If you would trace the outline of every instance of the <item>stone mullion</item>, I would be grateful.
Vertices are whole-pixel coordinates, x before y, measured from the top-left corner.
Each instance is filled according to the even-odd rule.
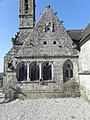
[[[53,61],[51,62],[52,72],[52,80],[54,80],[54,68]]]
[[[30,63],[28,61],[27,64],[27,81],[30,81],[29,74],[29,67]]]
[[[39,70],[39,75],[40,79],[39,77],[40,81],[42,78],[42,62],[39,62],[39,68],[40,72]]]

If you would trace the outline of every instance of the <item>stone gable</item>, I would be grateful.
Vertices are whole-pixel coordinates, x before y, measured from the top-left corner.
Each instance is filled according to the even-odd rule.
[[[77,56],[77,52],[78,53],[75,49],[74,50],[72,45],[73,43],[73,42],[67,33],[65,29],[60,21],[56,16],[54,12],[52,11],[50,7],[46,7],[46,10],[45,11],[41,16],[39,20],[32,31],[27,38],[24,43],[20,50],[17,54],[16,57],[24,57],[28,56],[26,57],[35,56],[45,56],[43,55],[50,56],[64,56],[64,55],[68,56],[73,55],[73,56]]]

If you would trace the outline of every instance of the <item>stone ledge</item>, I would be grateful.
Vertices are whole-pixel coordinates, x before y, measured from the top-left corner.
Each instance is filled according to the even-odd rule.
[[[84,72],[80,72],[79,75],[90,75],[90,71],[86,71]]]

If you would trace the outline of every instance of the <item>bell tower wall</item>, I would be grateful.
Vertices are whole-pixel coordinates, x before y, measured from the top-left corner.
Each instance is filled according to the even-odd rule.
[[[35,0],[20,0],[20,9],[19,13],[20,23],[20,27],[18,28],[23,29],[32,29],[34,27],[35,21]]]

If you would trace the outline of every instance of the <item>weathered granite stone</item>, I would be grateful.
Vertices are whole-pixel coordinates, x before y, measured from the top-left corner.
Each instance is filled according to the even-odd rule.
[[[28,13],[24,11],[25,6],[24,5],[24,0],[20,0],[20,30],[12,40],[13,44],[13,46],[9,52],[8,52],[4,58],[4,89],[7,95],[6,99],[8,95],[14,96],[10,94],[16,94],[17,88],[19,88],[18,94],[19,98],[50,98],[55,97],[53,98],[64,97],[75,97],[80,96],[79,82],[78,75],[78,50],[74,49],[73,45],[73,41],[71,37],[69,35],[60,21],[50,7],[51,6],[47,6],[44,12],[41,16],[38,22],[35,25],[35,7],[34,0],[30,0],[28,1],[30,6],[28,8]],[[35,61],[39,64],[43,65],[46,61],[47,62],[51,65],[52,69],[52,80],[46,80],[40,79],[35,81],[31,81],[29,76],[30,72],[28,65],[30,66]],[[68,60],[73,64],[73,80],[67,81],[64,84],[63,75],[64,77],[63,68],[64,63]],[[17,76],[17,67],[18,65],[21,61],[27,64],[27,80],[19,82],[16,76]],[[9,90],[5,90],[6,87]],[[16,89],[13,88],[16,86]],[[39,77],[41,77],[40,74]],[[42,70],[42,65],[41,68]],[[8,93],[6,92],[9,91]]]

